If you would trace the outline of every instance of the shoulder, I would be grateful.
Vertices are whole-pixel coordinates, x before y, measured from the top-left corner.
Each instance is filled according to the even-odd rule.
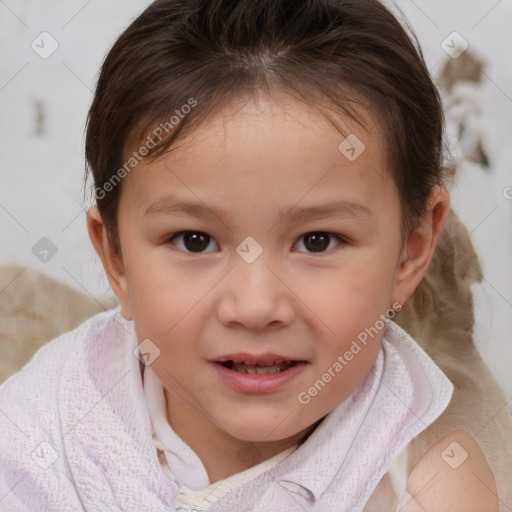
[[[100,329],[101,323],[105,323],[105,313],[101,313],[90,318],[74,329],[64,333],[50,341],[37,350],[28,363],[16,373],[12,375],[0,384],[0,409],[4,414],[0,416],[0,424],[8,421],[10,415],[18,417],[21,422],[27,421],[31,418],[50,424],[54,423],[51,413],[55,405],[58,393],[62,385],[63,378],[71,373],[76,378],[78,368],[82,366],[88,345],[94,344],[95,335]]]
[[[499,512],[499,504],[496,485],[494,476],[480,447],[474,438],[465,431],[457,430],[437,441],[423,456],[414,467],[407,481],[406,491],[399,502],[396,510],[402,512],[432,511],[441,512],[480,512],[484,510],[488,512]]]
[[[105,361],[105,355],[107,351],[115,352],[122,343],[122,337],[118,333],[125,328],[120,319],[119,308],[99,313],[91,317],[74,329],[64,333],[48,342],[36,351],[32,358],[23,368],[0,384],[0,402],[2,411],[13,410],[20,410],[24,415],[32,416],[39,412],[48,412],[48,408],[55,399],[64,381],[71,381],[75,383],[81,372],[86,372],[91,361],[99,364]]]
[[[68,397],[75,397],[76,402],[90,408],[90,401],[98,398],[89,396],[95,388],[91,386],[80,387],[82,382],[96,379],[91,369],[95,360],[102,364],[109,364],[97,356],[100,352],[99,346],[104,345],[116,322],[115,311],[106,311],[90,318],[73,330],[69,331],[50,341],[38,350],[26,365],[0,385],[0,479],[0,508],[12,510],[41,510],[39,505],[46,504],[50,510],[77,510],[77,498],[67,469],[64,439],[68,433],[62,421],[71,409]]]
[[[99,347],[109,345],[105,341],[111,333],[111,326],[117,322],[115,312],[107,311],[90,318],[74,329],[58,336],[41,347],[24,367],[4,381],[0,386],[0,432],[11,433],[13,438],[27,438],[29,433],[34,431],[57,435],[60,427],[59,417],[60,409],[66,408],[68,404],[62,402],[62,395],[70,388],[77,388],[84,379],[94,379],[92,368],[96,361],[100,364],[108,364]],[[5,449],[9,453],[9,435],[0,436],[0,452]]]
[[[36,376],[43,379],[46,385],[52,385],[57,377],[68,367],[81,359],[85,351],[90,348],[104,331],[108,330],[109,324],[115,324],[118,316],[116,310],[109,310],[97,314],[87,319],[74,329],[66,332],[49,341],[37,350],[27,364],[16,373],[12,375],[0,384],[0,396],[4,396],[7,391],[11,392],[27,386]],[[42,391],[43,386],[39,385],[31,391],[38,393]]]

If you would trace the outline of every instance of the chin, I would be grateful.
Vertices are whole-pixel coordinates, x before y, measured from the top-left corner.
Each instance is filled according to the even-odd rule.
[[[243,423],[238,423],[235,425],[228,425],[224,422],[223,429],[226,433],[235,438],[250,443],[264,443],[280,441],[296,435],[298,432],[295,428],[291,429],[282,424],[279,426],[280,420],[274,422],[270,421],[262,421],[261,414],[259,419],[251,418],[251,420]]]

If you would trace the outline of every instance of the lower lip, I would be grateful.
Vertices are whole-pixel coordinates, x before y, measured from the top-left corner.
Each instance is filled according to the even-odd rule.
[[[292,367],[282,372],[271,374],[250,374],[228,369],[219,363],[215,362],[213,364],[226,384],[238,391],[249,393],[266,393],[275,391],[283,386],[291,380],[301,374],[307,362],[298,362]]]
[[[275,373],[244,373],[229,369],[219,363],[212,363],[218,371],[221,378],[226,384],[234,389],[243,393],[269,393],[277,390],[282,387],[291,380],[302,373],[307,363],[301,361],[283,372]]]

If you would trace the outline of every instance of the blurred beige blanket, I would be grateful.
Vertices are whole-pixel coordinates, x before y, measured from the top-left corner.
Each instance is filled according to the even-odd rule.
[[[72,330],[88,318],[99,312],[115,306],[118,302],[114,297],[94,298],[48,276],[34,269],[14,264],[0,266],[0,383],[27,363],[35,352],[44,344],[61,334]]]
[[[512,420],[504,394],[480,355],[473,340],[474,313],[471,285],[482,281],[482,270],[467,229],[452,210],[444,231],[441,236],[428,272],[418,288],[394,320],[411,335],[443,371],[454,385],[455,389],[450,405],[436,421],[411,441],[407,448],[383,478],[366,507],[364,512],[379,512],[393,510],[398,498],[396,485],[399,481],[403,486],[413,467],[429,448],[449,433],[459,430],[465,431],[475,439],[483,452],[496,479],[500,509],[504,512],[512,511]]]

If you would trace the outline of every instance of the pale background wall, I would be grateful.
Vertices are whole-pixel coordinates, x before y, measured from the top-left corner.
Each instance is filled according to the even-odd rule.
[[[0,0],[0,264],[14,262],[39,269],[83,291],[96,296],[110,292],[109,285],[87,235],[82,185],[83,175],[83,137],[86,114],[102,59],[120,32],[149,2],[144,0]],[[469,43],[469,49],[487,61],[483,85],[470,93],[482,112],[476,123],[476,131],[481,130],[485,145],[491,159],[491,168],[487,172],[475,164],[463,163],[452,196],[454,207],[468,227],[484,267],[485,281],[474,289],[477,316],[476,341],[480,351],[506,393],[508,400],[512,398],[512,208],[512,170],[512,67],[510,63],[512,0],[397,0],[418,35],[431,71],[436,76],[447,56],[441,44],[455,30]],[[40,261],[33,252],[34,247],[49,248],[48,262]],[[58,49],[45,60],[31,48],[33,40],[39,52],[49,51],[58,43]],[[44,237],[52,242],[39,242]]]

